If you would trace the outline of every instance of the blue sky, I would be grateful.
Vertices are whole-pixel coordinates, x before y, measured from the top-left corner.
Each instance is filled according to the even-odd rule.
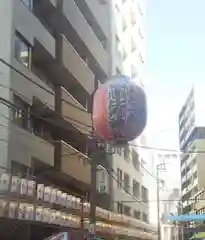
[[[205,27],[204,23],[205,19],[204,11],[205,7],[205,1],[203,0],[188,1],[182,0],[147,0],[147,24],[146,28],[147,40],[147,69],[148,73],[147,80],[147,87],[150,98],[150,102],[156,107],[151,106],[150,119],[150,124],[153,124],[153,118],[159,117],[162,121],[166,118],[165,111],[170,111],[170,105],[171,107],[172,120],[178,112],[187,93],[193,82],[205,81]],[[164,112],[160,112],[162,108]],[[167,115],[169,118],[169,112]]]
[[[188,1],[182,0],[147,0],[146,32],[147,42],[147,78],[145,82],[148,96],[149,110],[148,130],[156,132],[159,131],[168,131],[167,138],[165,133],[157,134],[159,141],[154,143],[161,147],[168,147],[172,148],[176,146],[177,142],[177,115],[187,94],[191,87],[191,83],[196,83],[205,80],[205,19],[204,11],[205,7],[205,0]]]
[[[205,0],[197,0],[193,1],[189,0],[147,0],[146,30],[147,46],[147,77],[145,82],[148,98],[148,124],[147,131],[151,134],[150,145],[163,148],[177,148],[178,140],[178,128],[177,121],[179,111],[192,84],[198,82],[205,81],[205,17],[204,13],[205,5]],[[174,160],[168,167],[168,171],[163,174],[168,188],[179,186],[180,177],[179,160]]]

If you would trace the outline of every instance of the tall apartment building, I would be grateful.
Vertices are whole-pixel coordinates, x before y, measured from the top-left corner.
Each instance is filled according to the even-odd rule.
[[[187,98],[185,103],[182,108],[179,115],[179,133],[180,149],[186,153],[181,155],[181,188],[182,196],[183,214],[188,213],[193,210],[193,202],[188,199],[193,199],[198,192],[205,186],[204,166],[204,156],[203,152],[205,149],[205,123],[203,102],[204,96],[204,87],[197,85],[192,88]],[[190,150],[193,153],[189,153]]]
[[[126,0],[114,0],[112,4],[113,23],[112,30],[112,74],[124,74],[129,76],[139,84],[143,84],[144,74],[145,43],[144,34],[144,17],[145,13],[144,9],[144,1]],[[148,230],[150,227],[148,223],[149,219],[148,192],[148,187],[144,180],[143,173],[143,169],[144,159],[135,147],[128,146],[124,149],[118,148],[111,149],[116,153],[112,157],[112,165],[117,177],[117,181],[112,180],[111,184],[113,200],[113,207],[116,212],[125,214],[139,220],[139,228],[144,228]],[[142,141],[141,137],[138,138]]]
[[[112,32],[113,42],[113,59],[112,72],[117,74],[122,73],[127,75],[131,77],[139,83],[143,84],[144,79],[145,45],[144,21],[145,15],[145,0],[138,0],[140,1],[132,0],[113,0],[113,18],[116,22]]]
[[[24,0],[0,0],[0,27],[1,31],[0,48],[0,93],[1,97],[0,112],[0,132],[1,136],[0,149],[1,155],[0,168],[10,169],[12,173],[24,175],[28,174],[35,175],[38,182],[50,182],[78,195],[86,196],[89,191],[91,178],[90,173],[88,136],[91,132],[91,118],[92,94],[97,85],[111,74],[110,39],[110,2],[105,0]],[[104,196],[100,196],[98,204],[110,209],[110,199],[108,194]],[[102,166],[106,156],[102,156]]]

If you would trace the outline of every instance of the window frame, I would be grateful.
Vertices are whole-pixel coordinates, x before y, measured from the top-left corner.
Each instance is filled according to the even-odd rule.
[[[20,32],[16,31],[15,33],[14,44],[14,56],[16,60],[22,64],[27,68],[30,69],[31,67],[31,59],[32,47],[30,43],[26,40]],[[18,50],[16,45],[18,40],[20,43],[21,41],[21,45],[22,43],[27,47],[28,55],[28,67],[25,63],[25,62],[20,59],[22,58],[18,56],[20,52],[18,51],[16,50]]]

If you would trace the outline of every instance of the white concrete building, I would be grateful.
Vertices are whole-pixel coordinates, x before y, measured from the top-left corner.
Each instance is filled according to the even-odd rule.
[[[114,19],[112,29],[112,37],[113,41],[112,52],[113,56],[112,61],[112,74],[118,74],[122,73],[129,76],[139,84],[143,84],[144,73],[145,51],[144,17],[145,13],[145,0],[113,0],[113,17]],[[138,149],[129,146],[127,149],[115,149],[115,153],[112,160],[112,165],[117,177],[117,181],[112,182],[114,208],[116,212],[124,212],[124,214],[132,216],[144,222],[148,222],[149,218],[148,195],[148,187],[144,177],[144,170],[142,166],[144,165],[144,158]],[[141,136],[138,141],[143,141]],[[144,203],[140,203],[141,200]]]
[[[178,215],[178,211],[180,196],[180,190],[176,188],[172,190],[171,194],[169,194],[167,203],[164,203],[164,207],[162,217],[162,222],[161,233],[162,239],[171,240],[177,240],[179,235],[179,229],[175,227],[171,227],[171,225],[167,224],[167,220],[166,222],[167,217],[171,215],[171,214],[176,215]]]
[[[114,59],[112,68],[113,74],[118,73],[122,73],[127,75],[133,78],[139,83],[143,84],[144,73],[145,51],[145,41],[144,26],[145,4],[145,0],[113,0],[113,16],[115,20],[115,23],[113,27],[113,36],[112,36],[115,41],[113,41],[114,46],[113,49],[113,54],[117,56]]]
[[[204,152],[205,136],[205,123],[203,102],[204,96],[204,84],[200,85],[202,84],[193,86],[180,112],[179,117],[179,138],[180,146],[181,150],[186,151],[195,151],[196,153],[188,154],[183,154],[181,157],[181,187],[182,193],[183,213],[185,214],[193,211],[192,202],[188,199],[192,199],[204,188],[205,184],[204,167],[204,153],[197,153],[197,152]]]

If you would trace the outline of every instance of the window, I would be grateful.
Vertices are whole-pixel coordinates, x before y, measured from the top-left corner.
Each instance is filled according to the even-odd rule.
[[[15,58],[28,68],[30,67],[31,47],[23,37],[18,33],[16,33],[15,40],[15,50],[14,48],[15,54]]]
[[[131,216],[131,208],[125,205],[124,205],[123,209],[123,213],[128,216]]]
[[[135,180],[133,180],[133,195],[137,198],[139,199],[140,195],[140,186],[139,182],[138,182]]]
[[[122,151],[121,147],[117,147],[116,150],[117,154],[121,156],[122,155]]]
[[[119,76],[121,75],[121,73],[119,69],[120,68],[116,68],[116,75]]]
[[[134,149],[132,152],[132,163],[135,168],[135,169],[139,171],[140,170],[140,166],[139,155]]]
[[[123,204],[121,202],[117,202],[117,212],[122,214],[123,212]]]
[[[130,184],[130,176],[126,173],[124,173],[124,187],[125,191],[129,192]]]
[[[30,9],[32,9],[33,5],[33,0],[20,0]]]
[[[20,127],[24,128],[25,129],[29,129],[30,127],[30,106],[19,97],[15,95],[13,97],[13,102],[16,107],[17,108],[12,109],[12,118],[14,123]]]
[[[139,219],[141,218],[141,212],[140,211],[136,211],[135,209],[134,214],[134,218]]]
[[[128,145],[124,147],[124,159],[128,162],[129,162],[130,156],[130,152],[129,145]]]
[[[148,203],[148,190],[144,187],[142,185],[142,200],[144,203]]]
[[[117,171],[117,182],[118,188],[121,188],[122,186],[122,180],[123,182],[122,174],[123,176],[122,170],[118,168]]]
[[[147,222],[148,222],[148,215],[146,213],[142,213],[142,221]]]
[[[12,175],[17,175],[21,177],[28,177],[28,176],[30,173],[30,169],[26,166],[22,164],[18,163],[14,161],[11,161],[11,171]]]

